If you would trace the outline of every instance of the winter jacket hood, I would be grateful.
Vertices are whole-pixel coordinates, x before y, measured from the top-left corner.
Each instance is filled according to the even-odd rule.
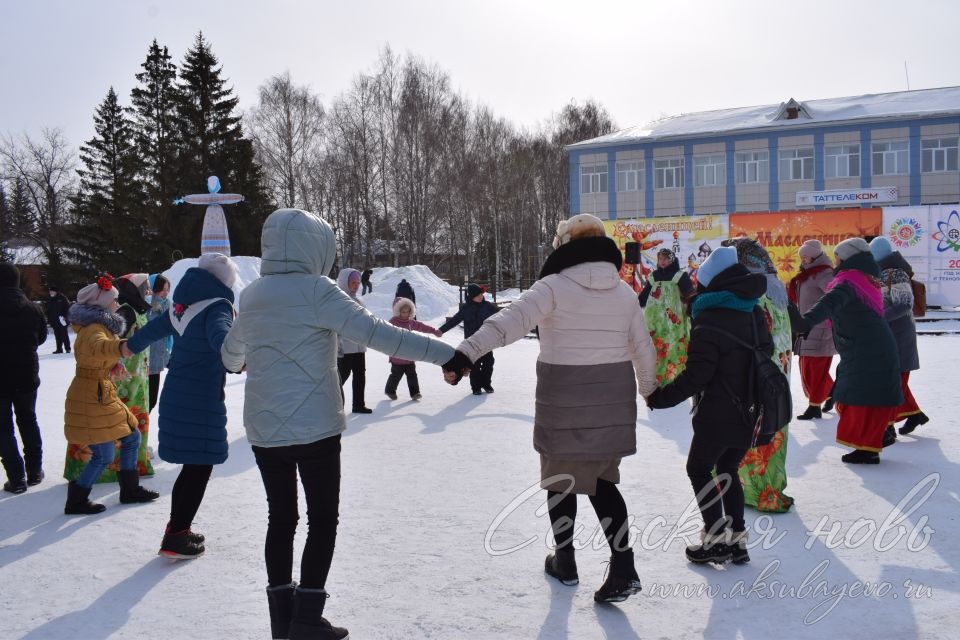
[[[539,275],[540,279],[550,275],[559,273],[572,266],[589,262],[608,262],[614,265],[618,273],[622,265],[622,255],[615,242],[607,237],[585,237],[573,240],[559,247],[550,254],[542,267]]]
[[[702,293],[707,292],[711,293],[725,291],[732,293],[738,297],[746,299],[754,299],[759,298],[767,292],[768,284],[765,274],[751,272],[741,264],[734,264],[716,275],[711,281],[708,287],[698,286],[698,292]]]
[[[123,335],[126,330],[126,322],[119,314],[107,311],[97,306],[80,304],[72,304],[69,310],[69,322],[75,326],[75,330],[79,332],[79,328],[91,325],[97,323],[104,325],[108,330],[118,336]]]
[[[323,276],[331,271],[336,257],[336,242],[333,230],[325,221],[311,213],[295,209],[281,209],[272,213],[264,223],[261,240],[261,276],[295,273]]]

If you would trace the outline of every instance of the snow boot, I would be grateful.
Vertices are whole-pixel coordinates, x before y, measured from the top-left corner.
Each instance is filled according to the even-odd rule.
[[[174,560],[183,559],[190,559],[198,557],[204,554],[205,548],[203,545],[195,541],[195,536],[200,534],[191,534],[189,529],[177,532],[171,532],[168,525],[158,554]]]
[[[28,484],[25,479],[21,477],[21,478],[14,480],[9,480],[4,483],[3,488],[4,491],[14,494],[21,494],[27,491]]]
[[[397,394],[394,391],[393,393],[389,392],[385,392],[385,395],[391,400],[397,400],[398,398]]]
[[[731,559],[734,564],[739,565],[749,563],[750,559],[747,548],[748,535],[746,530],[741,531],[732,531],[730,541],[732,553]]]
[[[362,406],[352,408],[352,413],[357,414],[371,414],[374,412],[369,407]]]
[[[632,548],[625,551],[616,552],[612,555],[608,570],[608,574],[602,586],[594,594],[594,601],[599,602],[622,602],[632,595],[639,593],[643,589],[634,565],[634,556]]]
[[[41,467],[37,469],[33,470],[28,469],[26,476],[27,486],[33,486],[37,485],[41,483],[45,477],[44,471]]]
[[[701,544],[691,545],[686,548],[685,555],[690,562],[701,564],[710,563],[722,564],[733,558],[733,548],[730,542],[730,533],[727,528],[716,534],[710,534],[704,528],[701,532]]]
[[[139,472],[136,468],[131,470],[120,470],[117,475],[120,491],[119,499],[121,504],[143,503],[155,500],[159,497],[159,493],[144,488],[139,485]]]
[[[818,419],[822,418],[822,414],[820,406],[814,404],[810,404],[804,413],[795,417],[799,420],[811,420]]]
[[[269,608],[271,627],[271,637],[275,640],[288,638],[293,609],[294,594],[296,582],[290,584],[266,588]]]
[[[569,586],[577,585],[579,581],[578,573],[575,558],[575,549],[569,545],[561,549],[556,549],[555,552],[548,555],[545,560],[545,572],[563,584]]]
[[[899,430],[900,435],[906,435],[911,433],[919,426],[927,423],[930,419],[922,412],[909,416],[903,426]]]
[[[79,486],[74,480],[68,483],[68,494],[65,506],[64,513],[68,515],[85,515],[96,514],[104,511],[106,507],[102,504],[94,503],[89,500],[89,495],[92,488]]]
[[[844,455],[841,458],[842,461],[849,464],[880,464],[879,453],[858,449],[854,451]]]
[[[489,394],[494,393],[494,389],[492,386],[488,385],[482,388],[487,393]]]
[[[885,448],[894,444],[897,442],[897,435],[896,430],[893,425],[889,425],[885,430],[882,442],[882,447]]]
[[[832,396],[827,398],[824,402],[822,406],[822,412],[829,412],[833,410],[835,402]]]
[[[349,637],[348,630],[344,628],[334,627],[322,614],[328,594],[324,589],[307,589],[297,586],[295,590],[293,605],[293,612],[288,636],[289,640],[343,640]]]

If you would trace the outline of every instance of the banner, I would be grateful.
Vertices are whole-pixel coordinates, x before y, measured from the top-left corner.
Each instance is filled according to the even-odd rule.
[[[960,306],[960,212],[957,205],[933,205],[929,206],[887,207],[883,209],[883,219],[884,233],[893,246],[910,264],[914,271],[914,278],[926,284],[928,305],[949,307]]]
[[[701,262],[720,245],[720,241],[729,237],[728,215],[690,215],[686,216],[657,217],[623,220],[606,220],[604,224],[607,235],[613,239],[623,253],[627,242],[640,243],[641,263],[635,266],[624,263],[620,276],[638,292],[642,289],[648,276],[656,267],[656,253],[662,248],[671,249],[677,257],[681,265],[695,280],[695,272]]]
[[[895,202],[899,199],[898,187],[886,187],[862,189],[850,189],[815,191],[800,191],[796,193],[796,205],[801,206],[859,204],[869,204],[889,202]]]
[[[881,208],[863,208],[810,211],[791,211],[752,213],[737,213],[729,215],[729,230],[731,237],[747,236],[756,239],[769,253],[778,271],[778,278],[787,283],[799,270],[798,248],[808,239],[818,239],[823,245],[824,250],[833,260],[833,248],[843,240],[853,237],[875,236],[880,234],[883,215]]]

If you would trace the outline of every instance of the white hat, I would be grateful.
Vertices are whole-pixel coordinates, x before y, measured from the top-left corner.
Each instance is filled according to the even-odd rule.
[[[574,239],[585,237],[604,237],[606,234],[602,221],[594,215],[583,213],[585,214],[579,214],[567,220],[562,220],[558,225],[553,244],[554,250]]]
[[[238,277],[238,269],[234,261],[227,256],[219,253],[205,253],[200,256],[198,263],[198,267],[209,272],[219,279],[226,286],[232,289]]]

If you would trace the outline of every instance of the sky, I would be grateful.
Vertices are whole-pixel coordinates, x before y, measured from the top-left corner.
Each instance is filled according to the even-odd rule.
[[[640,125],[662,116],[733,107],[896,91],[914,89],[960,85],[956,26],[960,21],[960,3],[949,0],[844,0],[807,0],[795,3],[748,0],[671,2],[587,0],[448,0],[256,1],[113,0],[0,0],[0,134],[38,133],[42,127],[60,127],[74,146],[93,136],[93,112],[112,85],[125,105],[152,39],[169,48],[175,62],[180,61],[199,30],[204,32],[245,110],[255,105],[258,86],[273,75],[289,71],[296,83],[309,85],[327,105],[347,88],[355,74],[372,69],[381,49],[388,45],[399,55],[412,53],[448,71],[454,88],[520,127],[535,129],[570,101],[600,101],[620,128]]]

